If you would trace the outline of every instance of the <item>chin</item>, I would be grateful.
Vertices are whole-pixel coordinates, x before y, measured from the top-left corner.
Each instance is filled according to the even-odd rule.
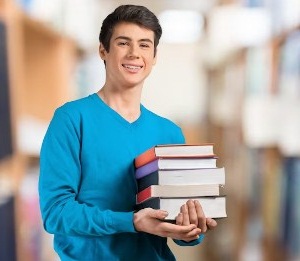
[[[128,80],[123,84],[127,86],[130,87],[134,87],[138,86],[143,85],[144,81],[144,79],[140,80],[131,80],[133,81]]]

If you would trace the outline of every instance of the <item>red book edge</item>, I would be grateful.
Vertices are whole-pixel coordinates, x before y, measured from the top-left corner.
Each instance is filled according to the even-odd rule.
[[[135,167],[137,168],[142,166],[156,159],[155,147],[153,147],[149,149],[135,158]]]
[[[169,146],[167,145],[159,145],[152,147],[141,154],[135,158],[134,162],[135,168],[138,168],[147,164],[148,163],[153,161],[159,158],[156,154],[155,149],[159,146]],[[212,155],[193,156],[174,156],[160,157],[163,158],[217,158],[216,154],[210,154]],[[177,144],[173,144],[171,145],[175,145],[179,146]],[[210,145],[209,143],[207,144],[203,144],[206,145]],[[182,144],[181,146],[183,146]]]
[[[150,198],[152,193],[151,194],[151,190],[152,192],[151,187],[148,187],[143,190],[137,193],[136,197],[136,201],[138,204],[141,203],[147,199]]]

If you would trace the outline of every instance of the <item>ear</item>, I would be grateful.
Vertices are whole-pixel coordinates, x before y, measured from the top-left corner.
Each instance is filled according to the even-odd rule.
[[[101,59],[105,61],[107,52],[104,47],[102,43],[100,43],[99,48],[99,54],[101,58]]]

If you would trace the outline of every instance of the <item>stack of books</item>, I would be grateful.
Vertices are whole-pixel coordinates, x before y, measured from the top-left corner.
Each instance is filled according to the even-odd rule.
[[[167,219],[174,220],[180,211],[180,207],[187,202],[188,199],[194,199],[199,201],[206,217],[217,218],[227,217],[226,210],[226,197],[221,193],[222,188],[225,184],[225,171],[224,167],[217,167],[217,157],[214,151],[213,144],[179,144],[173,145],[158,145],[151,148],[135,158],[135,168],[136,166],[135,176],[137,181],[138,191],[136,196],[137,210],[142,209],[147,207],[164,210],[169,213]]]

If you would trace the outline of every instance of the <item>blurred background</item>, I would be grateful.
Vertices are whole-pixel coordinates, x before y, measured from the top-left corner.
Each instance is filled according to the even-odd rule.
[[[300,0],[148,0],[133,1],[115,0],[0,0],[0,261],[54,261],[58,259],[52,248],[52,236],[43,231],[38,204],[37,183],[39,171],[39,152],[42,140],[55,108],[67,101],[79,98],[99,90],[105,81],[104,66],[98,55],[98,36],[103,18],[121,4],[134,4],[145,5],[159,17],[163,30],[163,35],[158,50],[158,62],[145,84],[142,102],[146,107],[173,120],[181,126],[189,143],[214,142],[219,166],[224,166],[226,170],[227,219],[220,220],[217,229],[208,233],[204,242],[196,247],[180,247],[168,242],[179,260],[239,261],[300,260],[300,42]]]

